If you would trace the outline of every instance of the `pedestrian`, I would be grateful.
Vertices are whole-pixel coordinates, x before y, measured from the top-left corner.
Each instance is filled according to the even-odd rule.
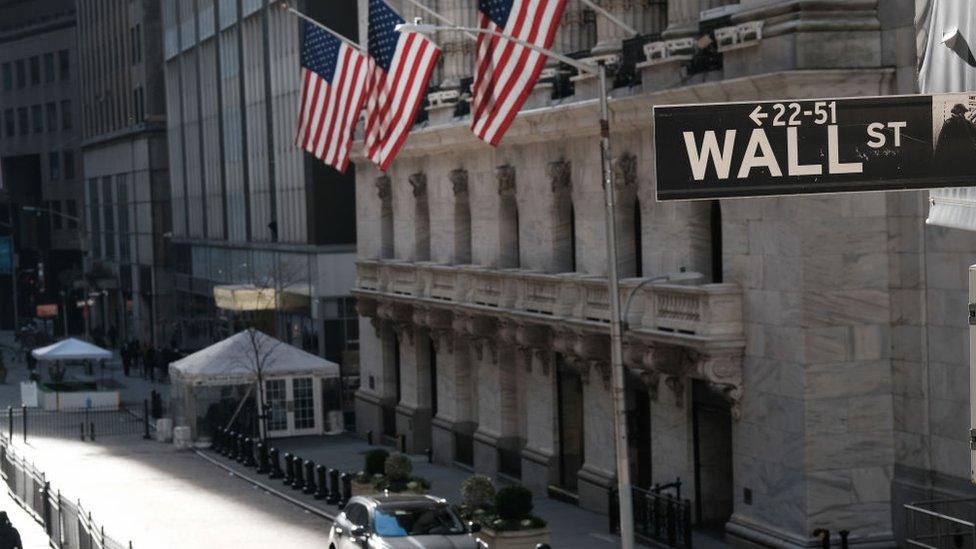
[[[128,378],[130,371],[131,360],[130,347],[127,343],[121,346],[120,353],[124,376]]]
[[[146,352],[144,356],[144,367],[148,374],[150,382],[155,382],[156,353],[154,348],[148,345]]]
[[[19,532],[11,523],[6,512],[0,510],[0,549],[23,549]]]

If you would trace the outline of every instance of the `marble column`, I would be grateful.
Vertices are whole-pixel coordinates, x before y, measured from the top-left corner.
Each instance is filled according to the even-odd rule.
[[[702,0],[673,0],[668,3],[668,25],[666,30],[662,34],[665,39],[671,39],[698,35],[699,26],[700,12],[702,8]]]
[[[553,43],[553,49],[560,53],[572,53],[591,49],[596,44],[596,20],[595,13],[578,0],[567,0],[562,20]]]
[[[472,76],[474,72],[474,57],[476,45],[473,40],[461,33],[455,32],[438,32],[437,39],[442,49],[443,68],[442,72],[441,87],[445,89],[459,87],[461,79]],[[439,13],[459,27],[477,27],[477,0],[437,0]]]
[[[414,326],[399,327],[400,359],[400,400],[396,408],[397,422],[397,434],[406,436],[406,452],[415,454],[422,453],[431,446],[431,412],[430,365],[428,330]]]
[[[434,462],[441,464],[452,464],[455,460],[454,431],[470,434],[473,430],[471,388],[472,375],[469,345],[467,341],[458,337],[452,332],[446,332],[438,336],[436,345],[437,361],[437,413],[432,422],[432,445]]]
[[[654,20],[653,11],[649,4],[649,0],[595,0],[599,5],[623,22],[640,33],[653,32]],[[621,52],[622,46],[622,41],[631,37],[630,33],[605,17],[597,14],[596,20],[597,38],[597,43],[592,50],[593,55],[601,55]]]
[[[616,483],[616,462],[613,417],[613,403],[610,385],[610,375],[609,364],[595,361],[583,360],[580,365],[583,383],[584,437],[584,463],[578,474],[578,486],[579,504],[581,508],[601,513],[608,513],[609,493]]]
[[[375,441],[383,434],[383,407],[396,406],[396,397],[394,355],[394,334],[389,324],[378,319],[370,319],[360,317],[360,333],[363,346],[360,359],[361,377],[361,387],[356,393],[356,414],[357,432],[364,436],[368,432],[372,431]]]
[[[523,377],[526,383],[525,415],[527,419],[525,434],[526,438],[522,453],[522,483],[537,495],[546,495],[549,485],[557,482],[558,470],[556,466],[555,415],[556,399],[553,360],[552,352],[528,351],[525,358],[527,371]]]
[[[694,500],[694,457],[693,453],[691,379],[667,377],[661,380],[657,398],[651,400],[651,426],[653,483],[670,483],[680,478],[682,482],[682,497]]]
[[[477,378],[477,396],[476,400],[478,423],[474,436],[474,472],[491,476],[495,475],[498,469],[497,444],[502,435],[502,420],[500,394],[502,386],[499,364],[499,353],[497,343],[489,340],[480,340],[474,343],[473,361],[474,371]]]

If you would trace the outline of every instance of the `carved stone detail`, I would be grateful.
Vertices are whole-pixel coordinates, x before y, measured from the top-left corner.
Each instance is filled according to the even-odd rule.
[[[637,185],[637,158],[632,154],[626,153],[613,160],[614,176],[614,182],[618,189],[636,189]]]
[[[572,192],[571,165],[570,161],[560,160],[558,161],[549,163],[547,167],[547,175],[550,180],[551,189],[554,194],[568,193]]]
[[[413,174],[409,177],[409,182],[413,189],[413,197],[420,198],[427,196],[427,178],[425,174],[421,172]]]
[[[498,184],[498,193],[502,196],[515,196],[516,190],[515,168],[512,166],[507,164],[496,167],[496,177]]]
[[[685,383],[685,378],[680,376],[667,376],[665,380],[665,385],[673,392],[675,399],[675,403],[678,408],[683,407],[684,403]]]
[[[455,169],[450,172],[449,176],[455,196],[468,195],[468,174],[467,170],[461,169]]]
[[[696,371],[697,377],[706,380],[715,391],[721,394],[729,401],[733,418],[737,420],[741,415],[741,400],[743,393],[742,355],[738,353],[720,353],[722,354],[698,355],[696,363]]]
[[[381,201],[382,201],[392,198],[392,186],[390,177],[385,174],[378,176],[375,180],[375,185],[377,189],[377,194]]]

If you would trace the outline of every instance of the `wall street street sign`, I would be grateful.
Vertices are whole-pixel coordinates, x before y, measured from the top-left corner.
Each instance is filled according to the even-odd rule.
[[[976,185],[976,94],[940,94],[884,97],[661,106],[653,109],[657,178],[657,197],[659,201],[932,188]]]

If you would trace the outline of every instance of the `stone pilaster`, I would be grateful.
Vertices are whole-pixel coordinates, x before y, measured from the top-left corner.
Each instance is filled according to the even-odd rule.
[[[578,0],[567,0],[562,20],[553,44],[555,51],[562,53],[573,53],[590,49],[596,44],[596,18],[595,13],[584,5]]]
[[[398,329],[400,348],[400,400],[397,406],[397,434],[406,436],[406,452],[411,453],[421,453],[431,446],[431,417],[430,364],[428,331],[410,324]]]
[[[473,428],[472,413],[472,367],[468,342],[453,332],[443,332],[436,336],[435,350],[437,354],[437,414],[432,421],[433,457],[436,463],[449,464],[455,462],[454,431],[470,433]]]
[[[556,464],[555,417],[554,413],[556,400],[553,362],[554,358],[551,352],[528,348],[525,352],[524,363],[528,371],[523,377],[527,383],[526,391],[525,414],[527,418],[525,445],[522,450],[522,483],[538,495],[547,494],[548,486],[556,483],[558,472]]]
[[[443,69],[440,88],[455,88],[459,86],[461,79],[472,76],[474,68],[474,58],[476,43],[468,37],[460,33],[454,32],[439,32],[437,38],[442,49]],[[438,0],[439,13],[458,26],[467,27],[477,27],[477,0]]]
[[[639,32],[647,32],[653,23],[652,10],[647,0],[597,0],[598,4],[627,25]],[[600,55],[620,52],[622,48],[622,41],[632,37],[629,33],[618,25],[605,17],[597,15],[596,19],[597,43],[591,52],[595,55]]]
[[[702,7],[702,0],[676,0],[668,3],[668,25],[663,34],[666,39],[670,39],[697,35],[699,27],[700,12]]]
[[[601,513],[607,513],[609,500],[609,491],[614,487],[616,476],[615,447],[613,417],[613,403],[610,387],[609,364],[591,360],[580,360],[577,366],[581,368],[583,384],[584,434],[585,462],[578,474],[578,484],[579,506],[585,509]]]

